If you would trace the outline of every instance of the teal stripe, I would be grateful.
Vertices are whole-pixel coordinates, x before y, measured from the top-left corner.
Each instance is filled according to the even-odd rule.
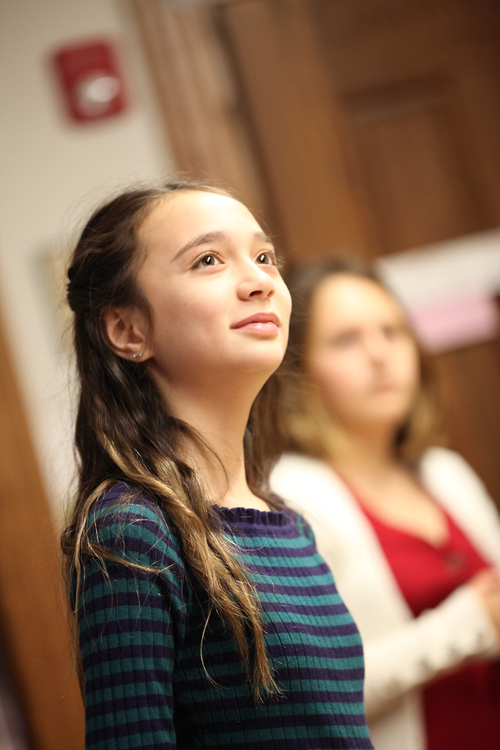
[[[290,575],[285,577],[277,575],[277,577],[267,573],[261,573],[255,572],[253,575],[254,579],[260,582],[268,584],[272,584],[286,588],[292,586],[299,590],[302,589],[309,591],[312,589],[326,589],[332,586],[332,575],[329,571],[322,575],[306,575],[302,576]],[[295,593],[296,598],[300,600],[300,595]],[[261,597],[266,597],[265,591]],[[308,597],[304,599],[307,601]]]
[[[165,695],[165,685],[157,680],[150,680],[143,682],[137,680],[131,683],[122,683],[113,688],[113,693],[114,697],[132,698],[146,696],[150,694]],[[110,700],[109,689],[96,689],[95,693],[85,702],[88,707],[101,704],[104,700]]]
[[[329,671],[333,673],[332,679],[319,678],[313,682],[310,675],[300,678],[289,680],[294,687],[301,685],[306,692],[316,689],[328,691],[332,690],[349,693],[354,689],[355,693],[363,687],[363,679],[357,679],[335,678],[335,670],[330,667]],[[241,665],[237,663],[221,664],[207,664],[206,668],[210,677],[217,681],[221,679],[241,674]],[[184,668],[178,675],[179,686],[203,679],[207,676],[198,668],[193,668],[188,669]],[[206,694],[207,687],[197,689],[190,688],[190,694],[201,697]],[[349,668],[339,663],[334,666],[338,672]],[[279,665],[278,660],[272,659],[272,667],[277,669]],[[293,661],[288,665],[293,669],[295,665]],[[354,666],[355,670],[359,668],[359,661]]]
[[[230,538],[242,555],[246,554],[247,550],[257,550],[261,549],[270,550],[274,549],[299,550],[311,548],[313,550],[312,554],[315,555],[315,549],[312,545],[312,542],[308,540],[303,536],[293,537],[284,539],[280,537],[276,538],[270,537],[243,537],[239,536]],[[252,552],[248,552],[249,556],[253,557]]]
[[[133,659],[121,658],[119,670],[121,680],[125,679],[125,674],[129,674],[128,681],[126,684],[134,684],[137,677],[137,669],[143,670],[163,671],[163,669],[170,670],[172,666],[172,661],[168,659],[161,660],[155,659]],[[91,679],[100,675],[104,677],[108,677],[117,673],[116,661],[112,660],[103,660],[99,665],[91,666],[86,669],[86,675],[87,679]]]
[[[314,615],[306,614],[290,613],[281,609],[281,611],[274,611],[265,615],[265,621],[277,623],[282,622],[290,622],[289,623],[306,625],[312,629],[320,627],[322,628],[326,627],[330,624],[332,635],[335,629],[331,623],[332,615],[324,615],[316,613]],[[352,616],[347,612],[335,615],[336,626],[340,626],[352,624]]]
[[[293,605],[302,606],[308,606],[312,607],[329,605],[330,606],[342,603],[341,597],[338,593],[334,598],[330,590],[327,594],[319,594],[315,596],[295,598],[294,596],[292,600],[289,593],[284,594],[281,592],[270,591],[261,595],[261,599],[271,603],[281,603],[288,604],[293,602]]]
[[[315,690],[327,692],[332,691],[349,695],[355,693],[362,696],[363,690],[363,680],[350,680],[332,681],[324,681],[324,687],[315,684]],[[207,700],[209,692],[207,687],[193,689],[190,683],[194,678],[199,679],[199,672],[191,674],[186,670],[186,679],[176,686],[179,692],[186,691],[189,695],[189,700],[198,705],[196,709],[197,715],[200,708]],[[292,680],[290,692],[306,695],[311,692],[311,679]],[[225,693],[228,688],[212,686],[212,697],[219,697],[223,699]],[[280,704],[283,706],[290,705],[296,709],[298,705],[309,705],[308,713],[317,714],[317,702],[312,709],[310,704],[296,702],[292,704]],[[248,686],[242,685],[239,689],[239,694],[248,698]],[[360,713],[364,713],[363,700],[348,703],[359,707]],[[210,676],[216,681],[226,675],[214,674],[209,670]],[[329,704],[331,712],[339,704]],[[231,698],[235,693],[235,688],[231,688]],[[272,704],[268,704],[266,713]]]
[[[121,578],[116,580],[106,580],[102,583],[95,584],[89,589],[82,593],[80,599],[80,611],[83,613],[86,606],[90,609],[89,605],[97,600],[104,598],[115,597],[120,594],[126,594],[130,596],[130,579],[125,578]],[[143,580],[137,579],[135,594],[138,600],[127,605],[122,604],[118,605],[118,614],[121,614],[120,607],[137,607],[143,610],[145,597],[157,598],[162,600],[162,594],[155,586],[155,582],[151,582]],[[171,586],[169,589],[169,599],[176,608],[181,609],[184,605],[184,600],[175,594]],[[147,610],[153,612],[157,608],[148,606]],[[109,620],[109,610],[107,614]]]

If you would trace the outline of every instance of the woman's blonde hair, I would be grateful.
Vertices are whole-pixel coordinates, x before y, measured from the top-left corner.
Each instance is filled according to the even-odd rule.
[[[312,304],[319,285],[327,278],[338,275],[354,276],[370,280],[379,286],[391,297],[396,298],[370,266],[353,257],[336,257],[297,267],[286,279],[293,301],[288,351],[284,365],[288,376],[283,379],[283,393],[284,449],[323,459],[331,459],[332,442],[331,437],[335,427],[331,414],[327,411],[320,393],[307,376],[307,354]],[[417,461],[425,449],[443,441],[442,425],[436,381],[429,361],[414,337],[419,359],[420,377],[420,386],[408,417],[401,425],[394,439],[394,450],[396,455],[406,462],[411,463]]]

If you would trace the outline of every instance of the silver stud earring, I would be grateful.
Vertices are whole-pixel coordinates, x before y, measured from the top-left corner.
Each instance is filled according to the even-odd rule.
[[[133,359],[137,359],[143,356],[144,352],[141,350],[138,351],[133,353],[132,356]]]

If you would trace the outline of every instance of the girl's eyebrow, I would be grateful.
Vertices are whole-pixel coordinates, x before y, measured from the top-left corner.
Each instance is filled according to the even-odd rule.
[[[215,231],[213,232],[205,233],[194,238],[180,248],[176,253],[172,259],[172,262],[175,261],[190,249],[206,244],[219,242],[220,243],[228,240],[228,235],[222,231]],[[269,235],[261,231],[259,231],[254,233],[254,240],[260,242],[273,246],[273,242]]]

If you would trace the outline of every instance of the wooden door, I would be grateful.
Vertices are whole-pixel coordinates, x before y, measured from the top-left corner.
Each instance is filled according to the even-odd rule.
[[[363,0],[254,0],[225,4],[218,10],[219,22],[239,80],[250,125],[272,189],[279,202],[280,223],[291,227],[288,243],[299,254],[325,254],[348,241],[349,248],[362,247],[367,255],[379,255],[432,243],[500,225],[500,9],[495,0],[434,0],[379,0],[367,3]],[[297,246],[295,224],[310,227],[317,220],[323,236],[311,248],[304,242]]]
[[[236,183],[244,197],[246,184],[293,263],[346,250],[374,258],[500,225],[500,7],[495,0],[320,0],[253,0],[206,3],[183,10],[178,4],[134,1],[142,23],[181,169]],[[447,398],[452,445],[461,451],[479,472],[496,498],[500,500],[500,472],[496,455],[500,414],[500,367],[498,341],[435,356],[435,363]],[[177,78],[175,65],[187,67],[200,92],[190,99],[189,113],[179,134],[179,109],[186,97],[180,87],[169,97]],[[164,44],[168,34],[184,49],[183,60]],[[203,123],[204,154],[193,122]],[[231,167],[224,161],[224,143],[228,145]],[[220,121],[226,123],[225,138],[221,141]],[[488,396],[478,399],[478,388]]]
[[[5,337],[0,321],[0,538],[0,634],[29,735],[32,750],[79,750],[84,746],[83,709],[70,642],[68,609],[62,583],[59,542],[35,456]]]

